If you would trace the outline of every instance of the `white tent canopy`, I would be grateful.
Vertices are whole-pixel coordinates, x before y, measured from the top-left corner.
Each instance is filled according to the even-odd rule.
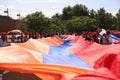
[[[12,30],[7,33],[9,33],[13,32],[14,33],[23,33],[21,32],[23,31],[19,30],[15,29],[17,30]]]

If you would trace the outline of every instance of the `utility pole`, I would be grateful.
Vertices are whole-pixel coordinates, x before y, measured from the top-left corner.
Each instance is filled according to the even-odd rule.
[[[19,20],[20,20],[20,11],[17,15]]]
[[[3,12],[8,14],[6,15],[9,16],[9,9],[7,8],[8,9]]]

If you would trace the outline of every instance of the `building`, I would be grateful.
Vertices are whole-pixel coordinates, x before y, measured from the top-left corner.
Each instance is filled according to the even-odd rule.
[[[24,31],[22,32],[27,31],[27,25],[24,21],[16,20],[15,20],[8,16],[1,16],[0,14],[0,32],[6,32],[16,29],[18,29]]]

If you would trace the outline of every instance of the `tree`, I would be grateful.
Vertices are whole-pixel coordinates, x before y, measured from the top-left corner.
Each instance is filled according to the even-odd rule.
[[[75,32],[74,26],[73,25],[72,20],[67,20],[65,24],[66,24],[66,27],[65,28],[67,32],[73,32],[71,33]]]
[[[84,5],[80,4],[76,4],[72,9],[72,15],[75,16],[88,16],[89,12],[87,7]]]
[[[117,15],[116,13],[117,25],[117,30],[120,30],[120,10],[119,8]]]
[[[51,23],[57,24],[55,25],[58,26],[61,24],[61,14],[60,16],[57,12],[56,14],[52,16],[51,21]]]
[[[113,21],[113,17],[111,13],[106,13],[105,16],[105,24],[104,24],[106,29],[112,29]]]
[[[43,13],[42,15],[42,12],[37,12],[27,15],[24,19],[28,25],[28,30],[30,31],[34,31],[45,32],[43,31],[52,32],[50,31],[55,32],[64,32],[69,31],[67,32],[71,32],[75,33],[73,32],[89,31],[94,31],[94,30],[103,28],[106,29],[115,29],[120,30],[120,9],[118,12],[116,15],[117,16],[114,16],[110,13],[106,12],[104,8],[100,8],[99,10],[95,11],[92,9],[93,10],[88,10],[88,8],[84,5],[80,4],[76,4],[76,5],[72,7],[70,6],[64,7],[62,11],[62,14],[59,14],[57,13],[50,18],[45,17]]]
[[[72,10],[70,6],[63,8],[62,14],[63,12],[62,16],[62,20],[68,20],[72,18]]]
[[[96,25],[99,26],[101,28],[105,28],[106,30],[105,23],[105,9],[104,8],[100,8],[97,13],[97,19],[96,17],[97,21],[98,24]]]
[[[82,16],[80,17],[73,17],[72,20],[68,20],[67,24],[66,25],[66,30],[68,30],[68,32],[76,32],[89,31],[95,31],[97,29],[96,24],[96,20],[92,18]]]
[[[96,13],[93,9],[91,10],[90,10],[89,14],[90,18],[96,18]]]
[[[41,13],[43,12],[37,12],[30,14],[25,17],[24,19],[28,26],[28,30],[31,31],[37,31],[42,32],[47,30],[49,26],[50,20]]]
[[[50,32],[56,32],[54,33],[59,32],[61,31],[60,26],[62,24],[61,15],[60,16],[57,12],[55,15],[54,14],[50,20],[50,29],[49,27]]]

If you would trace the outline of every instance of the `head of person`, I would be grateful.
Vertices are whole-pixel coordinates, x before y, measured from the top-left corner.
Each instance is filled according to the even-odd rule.
[[[108,30],[106,32],[108,36],[110,34],[110,30]]]

